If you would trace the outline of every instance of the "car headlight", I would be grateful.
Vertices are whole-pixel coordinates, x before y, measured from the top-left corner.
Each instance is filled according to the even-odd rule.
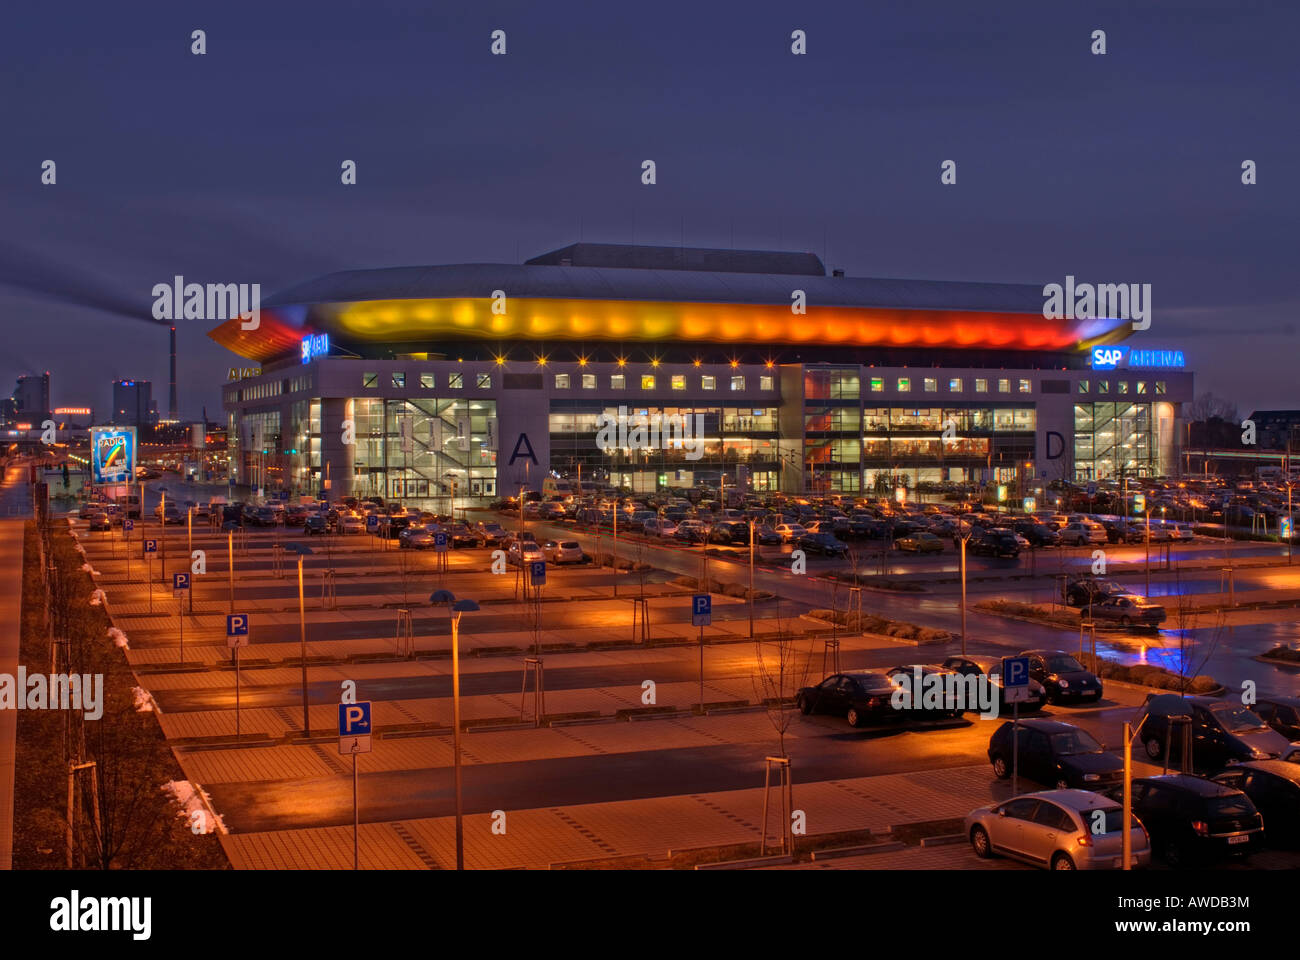
[[[1063,689],[1068,688],[1069,686],[1069,681],[1063,679],[1058,681],[1058,685]]]

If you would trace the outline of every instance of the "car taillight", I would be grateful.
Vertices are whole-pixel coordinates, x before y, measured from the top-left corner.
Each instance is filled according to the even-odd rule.
[[[1076,840],[1076,842],[1079,846],[1088,847],[1093,845],[1091,838],[1088,834],[1080,835]]]
[[[1195,833],[1199,836],[1208,836],[1208,824],[1204,821],[1193,821],[1191,825]]]

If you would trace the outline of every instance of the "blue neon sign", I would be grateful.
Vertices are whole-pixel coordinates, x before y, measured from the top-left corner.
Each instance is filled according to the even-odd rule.
[[[1113,370],[1123,365],[1130,369],[1182,369],[1186,366],[1183,352],[1178,350],[1142,349],[1113,346],[1096,346],[1091,351],[1091,365],[1094,370]]]
[[[329,334],[305,335],[301,342],[301,355],[302,363],[307,363],[316,357],[328,355],[329,349]]]

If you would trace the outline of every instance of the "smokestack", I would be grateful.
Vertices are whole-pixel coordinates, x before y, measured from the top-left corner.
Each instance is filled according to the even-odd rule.
[[[170,328],[170,371],[169,394],[169,419],[174,421],[178,419],[177,400],[176,359],[176,329],[173,324]]]

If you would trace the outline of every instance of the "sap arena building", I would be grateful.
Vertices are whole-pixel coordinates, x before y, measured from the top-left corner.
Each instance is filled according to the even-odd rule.
[[[346,271],[306,282],[265,300],[255,330],[232,318],[208,334],[238,357],[223,391],[233,483],[271,491],[423,501],[442,497],[495,498],[563,476],[645,492],[696,486],[825,494],[880,493],[904,475],[914,485],[947,481],[1015,483],[1173,475],[1178,470],[1183,406],[1193,398],[1193,378],[1178,350],[1125,347],[1133,323],[1116,319],[1047,319],[1041,286],[845,277],[808,253],[580,243],[516,264],[478,263]],[[621,448],[595,442],[602,413],[633,418],[687,416],[704,427],[702,442],[690,452],[680,446]]]

